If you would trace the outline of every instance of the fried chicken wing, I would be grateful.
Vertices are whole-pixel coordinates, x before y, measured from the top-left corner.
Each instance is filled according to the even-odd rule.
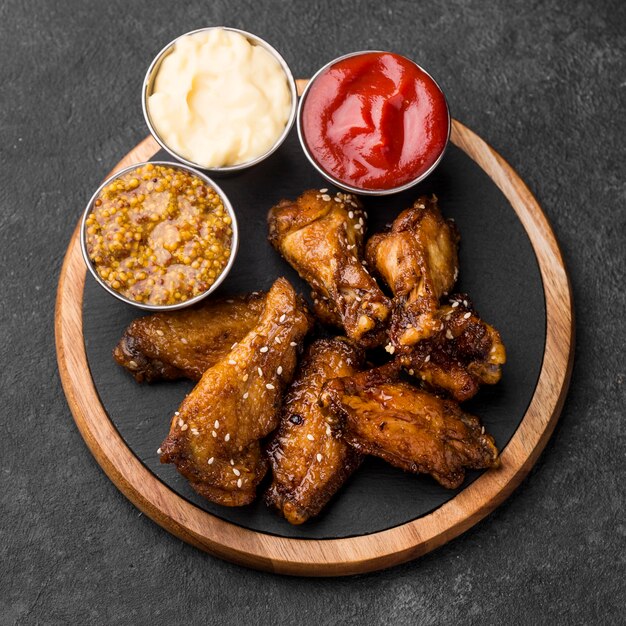
[[[450,298],[449,303],[440,308],[444,329],[431,338],[421,342],[399,356],[398,361],[413,375],[420,379],[427,387],[448,392],[452,398],[459,402],[467,400],[476,394],[481,384],[495,384],[501,379],[501,367],[506,361],[506,351],[498,331],[478,317],[468,296],[463,293]]]
[[[280,427],[268,446],[268,453],[273,471],[273,481],[266,495],[266,502],[280,510],[286,519],[293,524],[299,524],[318,514],[361,462],[361,455],[331,432],[318,403],[322,385],[331,378],[355,374],[360,368],[363,358],[362,352],[343,338],[316,340],[306,351],[295,379],[286,396],[281,415]]]
[[[246,505],[254,499],[257,485],[266,473],[267,460],[259,442],[278,426],[282,392],[292,379],[296,364],[296,349],[312,325],[311,317],[287,280],[279,278],[268,292],[259,321],[226,356],[204,372],[198,384],[186,398],[172,420],[169,434],[161,446],[161,463],[175,463],[178,470],[198,493],[216,503],[231,506]]]
[[[492,437],[484,432],[477,418],[462,411],[456,402],[442,399],[398,380],[394,364],[348,377],[333,379],[324,385],[320,399],[333,431],[341,434],[346,441],[359,452],[380,457],[395,466],[412,473],[428,473],[446,488],[457,488],[463,483],[466,468],[478,469],[496,467],[499,463],[498,451]]]
[[[338,194],[333,197],[315,190],[305,191],[296,201],[284,200],[270,210],[268,217],[270,242],[312,287],[316,312],[324,322],[338,324],[344,328],[347,336],[360,346],[367,347],[379,346],[384,339],[386,321],[390,312],[390,303],[363,265],[361,258],[365,226],[365,215],[356,197],[349,194]]]
[[[226,299],[211,300],[196,308],[153,314],[135,320],[130,324],[113,352],[114,359],[132,374],[137,382],[151,382],[156,380],[186,378],[198,381],[205,371],[229,353],[232,345],[240,340],[256,325],[265,303],[265,294],[254,293],[249,295]]]
[[[418,199],[412,207],[402,212],[393,223],[389,231],[372,236],[366,246],[366,259],[388,284],[394,295],[390,336],[392,343],[397,349],[415,344],[439,331],[441,327],[439,304],[440,298],[452,289],[458,274],[458,233],[453,221],[442,218],[435,195],[430,198],[424,196]]]

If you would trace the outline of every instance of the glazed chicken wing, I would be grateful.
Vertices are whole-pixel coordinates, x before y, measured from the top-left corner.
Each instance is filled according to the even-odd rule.
[[[291,524],[299,524],[318,514],[321,510],[361,462],[361,455],[332,433],[321,411],[318,400],[322,385],[330,378],[355,374],[359,370],[363,357],[362,353],[345,339],[336,338],[315,341],[306,352],[295,379],[286,396],[281,415],[280,427],[267,448],[273,471],[273,481],[266,495],[267,504],[277,507]]]
[[[458,274],[458,232],[453,222],[443,218],[439,210],[436,196],[419,198],[412,207],[402,212],[393,223],[389,231],[372,236],[367,244],[366,255],[369,265],[376,269],[392,290],[394,296],[390,338],[396,350],[413,345],[439,331],[441,327],[439,304],[440,298],[452,289]]]
[[[502,366],[506,360],[506,351],[498,331],[478,317],[468,296],[461,294],[450,298],[449,303],[440,308],[444,329],[429,339],[419,343],[407,352],[401,353],[397,360],[407,369],[409,374],[417,377],[428,387],[437,390],[444,390],[455,400],[461,402],[473,397],[477,392],[481,384],[495,384],[500,380]]]
[[[229,353],[233,344],[239,341],[256,325],[265,303],[265,294],[255,293],[247,296],[209,301],[196,308],[154,314],[137,319],[130,324],[113,352],[115,360],[132,374],[137,382],[150,382],[161,379],[176,379],[185,377],[198,381],[205,371]]]
[[[277,427],[283,389],[291,380],[296,364],[296,349],[312,325],[312,320],[287,280],[279,278],[268,293],[258,322],[227,355],[205,372],[197,385],[186,398],[172,420],[169,434],[161,446],[161,463],[175,463],[178,470],[198,493],[216,503],[231,506],[246,505],[254,499],[257,486],[267,470],[267,461],[259,442]]]
[[[316,312],[323,321],[338,324],[344,328],[347,336],[356,343],[364,347],[371,347],[381,344],[384,338],[385,323],[390,313],[390,303],[363,265],[361,258],[365,225],[365,214],[355,196],[339,193],[333,197],[316,190],[305,191],[296,201],[283,200],[269,211],[269,241],[312,287]]]
[[[325,384],[320,398],[333,431],[341,434],[346,441],[359,452],[380,457],[395,466],[412,473],[428,473],[446,488],[457,488],[463,483],[466,468],[478,469],[496,467],[499,463],[498,451],[492,437],[484,432],[477,418],[462,411],[455,402],[442,399],[398,380],[393,367],[388,366],[351,376],[332,380]]]

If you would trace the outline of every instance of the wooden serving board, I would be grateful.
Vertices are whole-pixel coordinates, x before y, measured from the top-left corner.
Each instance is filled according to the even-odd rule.
[[[58,364],[64,389],[77,426],[97,461],[115,484],[143,512],[169,531],[188,542],[217,556],[248,566],[287,574],[316,576],[354,574],[387,567],[424,554],[458,535],[488,514],[514,490],[535,463],[551,434],[560,413],[569,382],[573,358],[574,333],[572,297],[565,267],[554,235],[544,214],[525,184],[507,163],[477,135],[455,120],[452,129],[451,142],[479,167],[500,191],[523,226],[536,258],[545,302],[545,339],[541,365],[537,364],[538,377],[525,412],[502,451],[502,466],[499,470],[484,472],[445,503],[415,519],[379,530],[351,536],[351,531],[327,536],[303,533],[288,536],[246,527],[203,509],[160,479],[137,455],[107,412],[97,388],[101,382],[93,379],[85,343],[90,321],[84,319],[84,306],[86,269],[81,255],[78,225],[71,239],[59,279],[55,321]],[[147,138],[125,156],[112,171],[152,158],[160,150],[153,138]],[[298,81],[300,93],[307,81]]]

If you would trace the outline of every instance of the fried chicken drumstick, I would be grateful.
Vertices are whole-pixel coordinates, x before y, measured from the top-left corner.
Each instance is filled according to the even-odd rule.
[[[324,385],[320,399],[332,429],[343,437],[347,443],[363,454],[378,456],[393,465],[409,472],[429,474],[446,488],[457,488],[463,483],[466,468],[481,469],[495,467],[499,464],[498,451],[492,437],[485,433],[477,418],[462,411],[456,402],[442,399],[397,379],[397,372],[393,364],[347,377],[334,379]]]
[[[114,359],[131,373],[137,382],[151,382],[156,380],[186,378],[199,381],[205,371],[229,353],[233,344],[243,338],[256,324],[265,304],[265,294],[252,294],[230,299],[213,300],[195,308],[149,315],[135,320],[130,324],[113,352]]]
[[[338,194],[333,197],[315,190],[305,191],[296,201],[284,200],[270,210],[268,217],[269,231],[269,240],[274,247],[298,272],[312,286],[316,312],[323,321],[341,326],[349,338],[362,347],[373,347],[381,344],[385,336],[385,325],[390,312],[390,303],[361,262],[365,224],[365,215],[358,200],[350,194]]]
[[[198,493],[212,501],[227,506],[247,505],[255,498],[256,488],[267,471],[267,460],[259,442],[278,426],[282,392],[291,380],[296,366],[297,347],[313,324],[310,316],[287,280],[279,278],[268,293],[258,322],[227,355],[206,371],[197,385],[186,398],[172,420],[169,434],[161,446],[161,463],[175,463],[178,470]]]
[[[361,462],[361,455],[332,433],[317,401],[323,384],[332,377],[356,374],[362,365],[363,354],[346,340],[338,338],[316,340],[306,351],[295,379],[287,393],[281,415],[280,427],[268,446],[268,453],[273,471],[273,481],[266,495],[266,502],[279,510],[291,524],[300,524],[318,514]]]

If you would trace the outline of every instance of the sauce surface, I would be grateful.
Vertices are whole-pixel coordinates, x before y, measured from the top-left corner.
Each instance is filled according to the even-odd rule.
[[[218,28],[186,35],[178,39],[169,53],[163,59],[157,71],[152,91],[147,100],[147,108],[150,119],[161,140],[176,153],[193,163],[205,168],[229,166],[245,163],[263,155],[272,148],[283,132],[290,116],[292,101],[287,75],[278,61],[262,46],[253,44],[241,34],[223,29]]]
[[[433,79],[412,62],[404,57],[390,53],[371,52],[349,57],[334,64],[320,74],[309,88],[303,107],[301,123],[304,141],[314,159],[327,173],[347,185],[366,190],[389,189],[406,184],[428,170],[437,160],[445,148],[448,136],[449,114],[444,95]]]
[[[127,298],[142,303],[156,305],[172,305],[190,299],[207,291],[224,269],[230,258],[232,234],[232,220],[217,192],[198,177],[184,170],[149,163],[125,173],[108,184],[97,197],[85,223],[87,252],[100,278],[109,286]]]

